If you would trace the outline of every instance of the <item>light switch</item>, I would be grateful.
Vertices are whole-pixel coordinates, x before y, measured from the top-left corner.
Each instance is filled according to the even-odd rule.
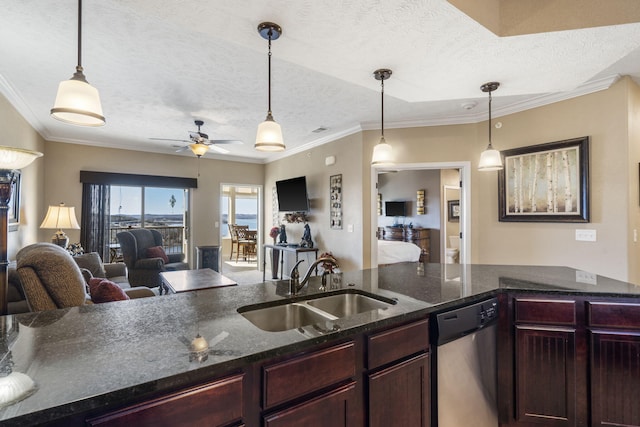
[[[215,228],[219,228],[219,222],[217,221],[215,221],[214,226]]]
[[[590,241],[594,242],[597,240],[596,237],[596,230],[590,229],[579,229],[575,231],[575,240],[578,241]]]
[[[353,232],[354,230],[353,224],[348,224],[347,227],[347,231],[349,232]]]

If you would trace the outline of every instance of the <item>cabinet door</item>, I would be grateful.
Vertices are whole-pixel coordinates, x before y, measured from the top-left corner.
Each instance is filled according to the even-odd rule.
[[[516,419],[518,423],[536,423],[548,427],[576,425],[576,363],[575,359],[576,345],[575,329],[545,326],[516,326],[515,358],[516,364]]]
[[[243,396],[243,375],[237,375],[201,386],[185,390],[132,406],[95,418],[86,421],[86,425],[93,427],[125,427],[134,426],[138,427],[149,426],[157,427],[196,426],[217,426],[240,425],[243,414],[242,400]]]
[[[640,426],[640,332],[625,332],[591,331],[591,364],[590,368],[591,382],[591,413],[593,426]]]
[[[428,354],[423,354],[416,357],[369,375],[369,426],[374,427],[403,426],[428,427],[430,423],[430,385],[429,362]]]
[[[307,427],[350,427],[355,426],[356,399],[355,398],[355,384],[353,382],[344,386],[298,405],[284,409],[264,417],[264,427],[298,427],[302,426]]]

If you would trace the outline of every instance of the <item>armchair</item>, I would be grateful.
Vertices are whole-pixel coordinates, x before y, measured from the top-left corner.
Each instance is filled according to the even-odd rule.
[[[136,286],[159,287],[162,289],[162,281],[159,273],[163,271],[184,270],[189,270],[189,265],[184,260],[184,253],[172,254],[166,254],[162,253],[166,258],[158,256],[150,256],[154,249],[163,246],[162,237],[160,233],[156,230],[140,228],[123,231],[117,234],[117,238],[120,244],[124,262],[127,266],[129,283],[132,287]],[[148,250],[152,247],[152,251]]]
[[[87,286],[80,268],[69,253],[61,247],[50,243],[37,243],[25,247],[17,253],[17,271],[30,311],[38,311],[79,306],[92,302],[87,290]],[[141,289],[129,289],[123,292],[117,285],[113,285],[123,297],[119,299],[126,299],[130,297],[153,296],[153,292],[145,288],[146,293],[140,293]]]

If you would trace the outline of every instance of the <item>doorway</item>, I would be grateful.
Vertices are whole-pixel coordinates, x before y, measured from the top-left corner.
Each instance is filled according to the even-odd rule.
[[[262,187],[257,185],[237,184],[221,184],[220,219],[220,234],[221,272],[228,276],[240,277],[244,274],[248,276],[256,275],[261,261],[262,234],[262,216],[260,208],[262,204]],[[238,242],[237,233],[232,231],[232,226],[238,226],[247,231]]]
[[[437,163],[414,163],[396,164],[392,169],[393,172],[409,171],[416,170],[446,170],[455,169],[459,171],[459,205],[458,209],[459,215],[459,233],[461,234],[459,254],[458,259],[461,264],[470,262],[471,244],[470,210],[471,202],[471,162],[439,162]],[[378,224],[377,217],[378,219],[378,175],[390,171],[387,169],[379,169],[371,168],[371,236],[374,236],[371,241],[371,267],[377,266],[377,240],[376,235]],[[446,245],[440,244],[442,257],[439,261],[443,263],[447,260],[444,256],[444,249]],[[441,224],[439,232],[439,240],[443,242],[444,229]],[[442,198],[440,194],[437,196],[440,203],[438,217],[442,211]],[[443,188],[438,188],[437,193],[443,192]],[[431,197],[427,193],[426,198]]]

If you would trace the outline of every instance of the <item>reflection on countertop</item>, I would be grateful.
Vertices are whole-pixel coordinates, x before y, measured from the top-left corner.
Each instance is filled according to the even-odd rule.
[[[288,289],[288,282],[269,282],[208,290],[5,317],[8,326],[0,338],[0,349],[4,361],[11,357],[12,369],[27,375],[35,381],[38,391],[21,401],[0,409],[0,420],[9,425],[27,425],[66,416],[74,412],[123,403],[133,397],[192,384],[286,351],[295,351],[321,342],[419,316],[504,289],[561,293],[579,293],[640,298],[639,286],[562,267],[505,266],[402,263],[375,269],[343,273],[332,278],[326,290],[321,290],[320,277],[313,277],[298,297],[347,289],[359,289],[398,300],[390,309],[362,313],[312,328],[274,332],[261,331],[236,311],[239,307],[284,299]],[[197,349],[190,347],[196,337],[203,337],[207,345]]]

